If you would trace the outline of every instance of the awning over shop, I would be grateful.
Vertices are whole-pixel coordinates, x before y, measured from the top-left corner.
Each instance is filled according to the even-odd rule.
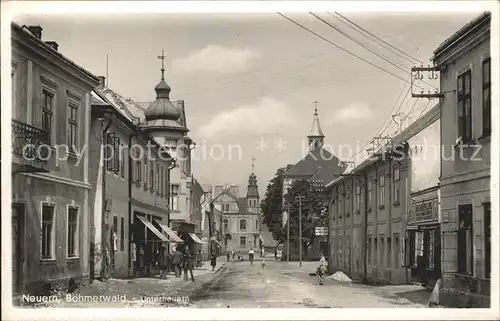
[[[168,241],[167,237],[160,232],[152,223],[148,221],[145,217],[137,215],[137,216],[141,222],[142,221],[145,226],[151,231],[159,238],[163,241],[168,242]]]
[[[174,231],[164,224],[156,220],[156,222],[160,225],[161,229],[167,233],[170,238],[170,241],[176,243],[183,243],[183,241]]]
[[[192,238],[194,242],[201,244],[205,244],[205,242],[201,241],[196,234],[192,233],[189,233],[190,237]]]

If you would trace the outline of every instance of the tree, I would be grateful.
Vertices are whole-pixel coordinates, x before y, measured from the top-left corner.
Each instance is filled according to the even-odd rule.
[[[266,189],[265,195],[260,204],[261,209],[263,216],[263,223],[267,226],[273,237],[276,240],[280,243],[283,243],[286,239],[286,230],[283,226],[282,221],[283,217],[282,204],[282,192],[283,184],[282,175],[287,169],[287,167],[283,168],[279,168],[274,177],[270,181]]]
[[[298,180],[293,183],[285,197],[286,202],[290,207],[290,235],[297,237],[299,228],[299,205],[298,196],[302,196],[302,235],[304,243],[314,238],[315,227],[320,226],[328,226],[328,205],[327,194],[323,192],[322,186],[313,182],[306,180]]]

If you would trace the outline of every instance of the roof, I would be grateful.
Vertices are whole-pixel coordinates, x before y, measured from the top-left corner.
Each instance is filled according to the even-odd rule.
[[[179,110],[180,110],[181,114],[180,118],[176,121],[161,121],[157,122],[156,120],[145,124],[146,126],[151,128],[160,127],[165,126],[163,127],[171,128],[175,130],[179,130],[184,129],[187,133],[189,130],[187,127],[185,107],[184,100],[178,100],[176,101],[172,101],[172,104],[176,105]],[[152,102],[136,102],[135,107],[137,108],[136,112],[141,115],[141,120],[145,120],[144,113],[151,103]]]
[[[455,42],[479,25],[484,22],[491,20],[491,12],[485,12],[465,25],[456,32],[450,37],[441,43],[433,52],[434,56],[431,60],[434,60],[437,56],[443,52]]]
[[[435,122],[440,119],[441,112],[440,109],[440,103],[438,103],[423,115],[391,139],[391,144],[397,144],[408,140],[416,135],[429,126]],[[373,154],[378,153],[387,148],[388,148],[388,144],[380,147],[372,154],[367,156],[365,160],[355,167],[345,171],[344,174],[358,172],[370,165],[379,161],[380,158],[372,157]],[[332,186],[343,179],[346,176],[341,176],[333,179],[329,182],[325,184],[327,188]]]
[[[337,157],[333,155],[327,150],[320,147],[315,149],[307,154],[304,158],[287,170],[284,174],[285,177],[305,177],[310,178],[317,175],[317,179],[327,179],[331,175],[336,175],[340,174],[344,171],[340,166],[340,161]]]
[[[53,55],[60,59],[66,63],[70,66],[79,71],[89,78],[98,85],[100,79],[95,75],[89,71],[79,65],[72,60],[68,58],[60,52],[54,49],[44,41],[38,38],[34,35],[27,29],[25,25],[21,26],[13,21],[11,24],[11,29],[20,33],[27,37],[36,43],[52,55]]]
[[[323,132],[321,128],[318,113],[316,108],[315,111],[312,125],[311,126],[310,135],[309,133],[308,137],[325,137]]]

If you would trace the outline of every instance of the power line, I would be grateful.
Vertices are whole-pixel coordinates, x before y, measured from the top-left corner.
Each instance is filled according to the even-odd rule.
[[[334,12],[338,15],[353,25],[362,30],[366,33],[377,39],[381,41],[385,44],[389,46],[391,48],[398,51],[399,52],[419,63],[422,64],[424,63],[420,60],[395,47],[390,44],[379,37],[375,35],[369,31],[350,20],[348,18],[337,12]],[[406,58],[405,58],[405,59],[409,60]]]
[[[379,66],[374,64],[367,60],[338,45],[324,37],[304,26],[292,19],[278,12],[276,13],[291,22],[303,29],[334,46],[367,63],[378,69],[383,71],[407,83],[411,83],[410,82],[399,76]],[[419,88],[423,89],[425,89],[419,86],[418,86]]]
[[[384,60],[388,62],[392,65],[401,70],[405,72],[408,72],[408,70],[401,67],[399,67],[403,65],[394,62],[384,55],[379,53],[372,49],[367,46],[367,45],[346,33],[334,25],[311,12],[308,13],[312,15],[316,18],[321,21],[327,25],[343,35],[352,41],[358,44],[369,51],[373,53]]]

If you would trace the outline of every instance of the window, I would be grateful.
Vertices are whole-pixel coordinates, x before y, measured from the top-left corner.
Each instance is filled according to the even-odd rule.
[[[67,233],[68,231],[67,248],[67,257],[70,258],[78,256],[78,209],[73,207],[69,207],[68,210]]]
[[[42,205],[42,236],[41,245],[42,247],[41,252],[42,259],[53,259],[54,226],[53,228],[54,222],[54,206],[48,205]]]
[[[400,170],[399,166],[395,166],[394,169],[394,173],[393,177],[394,181],[394,202],[395,204],[399,204],[400,202]]]
[[[121,144],[120,147],[120,169],[121,177],[124,178],[125,178],[125,149],[123,144]]]
[[[136,183],[138,183],[142,182],[142,163],[139,159],[137,162],[136,160]]]
[[[259,229],[259,222],[260,221],[256,220],[256,227],[255,227],[258,232]]]
[[[48,142],[52,143],[52,129],[53,123],[52,118],[53,120],[54,104],[54,94],[43,88],[42,93],[42,127],[48,134]]]
[[[230,210],[230,204],[228,203],[226,204],[224,204],[224,210],[225,212],[229,212]]]
[[[368,235],[367,238],[367,258],[368,264],[372,264],[372,239],[371,235]]]
[[[385,172],[381,171],[379,175],[379,197],[378,204],[379,202],[379,207],[383,207],[385,204]]]
[[[171,156],[173,159],[177,158],[177,149],[178,141],[175,139],[170,139],[166,138],[165,141],[165,146],[168,150],[168,152]]]
[[[387,240],[387,246],[386,265],[388,268],[392,268],[392,261],[391,263],[392,256],[392,241],[390,237],[388,237]]]
[[[155,182],[154,169],[154,165],[152,161],[151,160],[149,167],[150,172],[149,173],[149,184],[150,192],[153,193],[154,193],[154,188],[155,188],[154,184]]]
[[[121,217],[120,220],[120,250],[123,251],[124,251],[124,246],[125,226],[124,217]]]
[[[379,252],[380,256],[379,261],[379,265],[380,267],[384,267],[385,266],[384,263],[385,263],[384,260],[385,249],[384,236],[382,235],[379,236],[380,240],[380,250]]]
[[[227,231],[228,229],[228,220],[226,219],[225,218],[223,222],[224,226],[224,230]]]
[[[468,274],[472,274],[473,270],[473,250],[472,227],[472,207],[471,203],[466,205],[459,205],[459,226],[457,239],[458,243],[458,248],[457,246],[458,253],[457,257],[458,261],[458,272]]]
[[[458,78],[458,100],[457,104],[458,110],[458,134],[464,142],[469,142],[472,138],[472,126],[471,103],[471,71],[469,70],[462,74]]]
[[[245,247],[246,245],[246,237],[242,236],[241,238],[240,236],[240,247]]]
[[[356,193],[355,202],[355,211],[358,215],[360,212],[361,194],[361,186],[359,185],[356,186],[355,195]]]
[[[394,234],[393,240],[394,238],[394,243],[393,260],[394,268],[399,268],[399,264],[401,264],[397,262],[401,261],[399,259],[399,244],[400,240],[399,238],[399,234]]]
[[[178,204],[179,194],[179,185],[171,185],[171,210],[179,210]]]
[[[485,278],[490,278],[491,268],[491,205],[489,202],[483,204],[484,212],[484,225],[485,251]]]
[[[415,251],[414,264],[415,266],[419,266],[420,263],[418,257],[423,257],[424,253],[424,233],[422,232],[415,232]]]
[[[144,190],[147,190],[148,188],[148,162],[146,159],[144,162]]]
[[[372,178],[370,177],[368,178],[367,193],[367,206],[368,210],[371,210],[372,206],[372,183],[373,185]]]
[[[114,165],[113,169],[116,174],[120,174],[119,173],[121,169],[121,159],[120,142],[120,138],[115,135],[114,140],[114,154],[113,152]]]
[[[77,131],[78,125],[78,104],[74,103],[75,102],[71,102],[67,105],[69,106],[68,121],[68,137],[67,135],[68,143],[68,148],[70,152],[75,153],[76,149],[78,146],[78,129]]]
[[[374,252],[373,256],[374,260],[373,261],[373,265],[377,265],[378,261],[377,259],[378,255],[378,240],[376,236],[376,234],[374,238],[373,237],[374,243]]]
[[[489,135],[491,132],[491,60],[492,59],[488,58],[483,61],[482,68],[483,79],[482,100],[483,109],[482,112],[482,135],[485,136]]]
[[[434,239],[435,237],[434,230],[431,230],[427,231],[428,236],[426,237],[428,238],[427,245],[428,256],[427,257],[427,268],[432,269],[434,269],[434,245],[435,241]]]
[[[240,222],[240,230],[245,230],[247,229],[246,225],[246,221],[245,219],[241,219]]]

